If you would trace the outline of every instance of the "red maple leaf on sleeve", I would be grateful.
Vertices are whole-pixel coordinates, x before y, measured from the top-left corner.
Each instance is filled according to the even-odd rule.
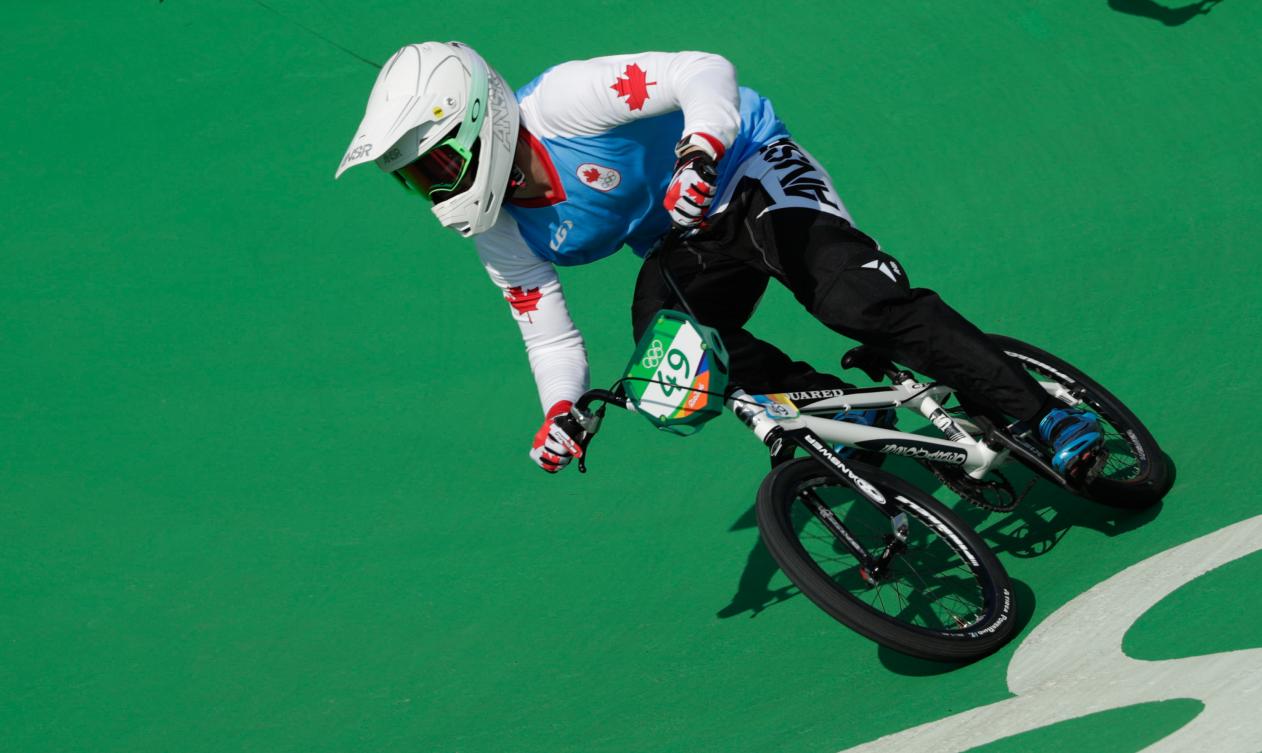
[[[601,176],[599,171],[595,168],[590,168],[584,171],[583,170],[582,178],[588,183],[595,183]]]
[[[640,68],[637,64],[633,63],[626,66],[622,76],[618,77],[615,82],[610,88],[620,97],[625,97],[628,108],[633,111],[643,109],[644,102],[650,97],[647,87],[655,84],[658,82],[648,82],[646,72]]]
[[[508,288],[505,292],[505,297],[516,312],[522,316],[528,316],[530,312],[537,311],[539,301],[542,295],[539,288],[524,289],[521,285]]]

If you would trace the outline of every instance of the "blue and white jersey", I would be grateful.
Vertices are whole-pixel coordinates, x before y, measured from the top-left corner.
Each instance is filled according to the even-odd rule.
[[[586,264],[614,253],[626,244],[642,257],[671,225],[662,203],[675,166],[675,145],[687,131],[684,112],[675,110],[644,117],[626,105],[609,121],[625,121],[594,134],[545,122],[529,115],[547,104],[538,90],[550,71],[519,91],[524,125],[533,139],[532,143],[550,169],[555,194],[545,202],[505,205],[529,248],[539,257],[558,265]],[[723,144],[716,190],[721,191],[742,163],[762,145],[788,134],[767,100],[750,89],[739,88],[739,125],[734,139]],[[625,66],[624,74],[633,80],[648,79],[644,90],[651,94],[655,83],[633,63]],[[651,97],[634,103],[646,110]]]
[[[569,316],[554,265],[578,265],[600,260],[627,245],[643,256],[670,227],[670,218],[662,205],[673,170],[676,144],[685,135],[718,157],[717,211],[735,180],[753,164],[761,146],[789,136],[768,101],[750,89],[738,87],[733,66],[721,56],[697,52],[648,52],[568,62],[549,69],[517,92],[524,135],[549,173],[550,194],[538,199],[505,203],[495,226],[475,237],[480,259],[508,302],[520,327],[545,412],[558,401],[574,399],[587,388],[587,361],[582,339]]]

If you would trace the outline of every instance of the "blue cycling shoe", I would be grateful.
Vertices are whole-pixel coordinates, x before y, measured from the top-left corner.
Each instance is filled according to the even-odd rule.
[[[1081,460],[1098,458],[1103,442],[1098,416],[1093,412],[1076,408],[1053,408],[1038,424],[1038,435],[1051,449],[1053,454],[1051,462],[1054,468],[1063,475],[1072,475]]]
[[[896,413],[894,409],[866,409],[845,411],[832,416],[833,420],[849,422],[865,426],[887,429],[895,429],[896,421]],[[832,448],[837,455],[844,460],[854,459],[861,451],[837,443]],[[885,456],[875,453],[865,453],[876,456],[872,459],[878,462]]]

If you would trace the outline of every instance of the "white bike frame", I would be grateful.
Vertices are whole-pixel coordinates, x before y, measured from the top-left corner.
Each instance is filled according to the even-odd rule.
[[[805,428],[830,444],[960,466],[971,478],[980,479],[989,471],[1003,465],[1009,458],[1009,449],[994,449],[973,436],[983,430],[968,419],[953,417],[943,409],[942,402],[955,390],[944,385],[920,383],[907,378],[899,384],[884,388],[863,388],[757,395],[735,389],[726,404],[764,442],[771,431],[778,427],[788,431]],[[849,410],[890,409],[914,409],[927,418],[945,439],[826,418]],[[1039,381],[1040,385],[1051,395],[1070,405],[1077,404],[1077,399],[1059,383]],[[801,409],[792,403],[795,396],[814,401]]]

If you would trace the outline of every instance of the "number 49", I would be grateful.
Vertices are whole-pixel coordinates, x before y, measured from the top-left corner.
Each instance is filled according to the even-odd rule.
[[[672,373],[662,373],[662,379],[670,384],[662,384],[663,393],[668,396],[678,389],[680,380],[689,380],[691,376],[690,363],[686,355],[680,349],[672,349],[666,354],[665,361]]]

